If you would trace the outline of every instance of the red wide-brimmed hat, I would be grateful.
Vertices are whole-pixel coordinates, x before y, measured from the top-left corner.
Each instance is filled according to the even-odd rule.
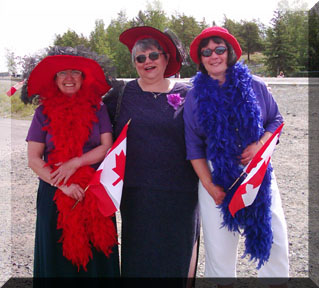
[[[135,27],[128,29],[121,33],[119,37],[120,42],[126,45],[131,53],[134,46],[137,41],[142,39],[151,38],[157,40],[160,45],[164,50],[168,54],[170,54],[169,61],[166,69],[164,73],[164,77],[168,77],[173,75],[177,73],[180,69],[182,64],[182,57],[176,53],[179,53],[174,43],[170,37],[164,33],[159,30],[152,27],[146,26],[142,26],[140,27]]]
[[[55,78],[56,73],[60,71],[67,70],[79,70],[83,73],[86,86],[91,87],[94,92],[99,96],[103,96],[111,87],[107,82],[103,71],[100,65],[95,61],[91,59],[79,56],[67,55],[55,55],[51,56],[48,56],[38,63],[36,67],[31,71],[28,81],[28,96],[37,95],[41,95],[44,90],[50,87]]]
[[[200,63],[200,59],[198,57],[197,51],[200,43],[202,39],[209,38],[207,37],[217,36],[224,39],[225,40],[232,46],[236,54],[237,58],[238,61],[240,57],[242,53],[242,52],[241,48],[237,40],[233,35],[229,33],[227,29],[221,27],[215,26],[214,27],[210,27],[203,30],[192,42],[190,46],[190,56],[194,62],[198,64]]]

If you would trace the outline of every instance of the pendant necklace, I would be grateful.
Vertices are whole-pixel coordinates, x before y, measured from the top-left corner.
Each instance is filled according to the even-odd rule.
[[[149,92],[153,95],[154,99],[158,99],[156,98],[160,96],[160,95],[164,93],[165,92],[160,92],[154,93],[156,92]]]

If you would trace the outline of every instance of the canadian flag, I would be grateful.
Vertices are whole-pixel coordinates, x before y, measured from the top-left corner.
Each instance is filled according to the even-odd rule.
[[[88,188],[95,194],[98,199],[98,206],[101,213],[106,217],[111,215],[119,210],[122,194],[124,175],[125,170],[126,154],[126,149],[127,131],[130,120],[123,128],[120,134],[108,152],[105,158],[98,168],[89,184]]]
[[[13,86],[6,92],[7,96],[9,96],[9,97],[15,94],[16,91],[22,88],[23,85],[25,80],[24,80],[20,82],[18,82]]]
[[[245,207],[250,206],[254,201],[261,185],[273,152],[277,143],[280,133],[284,123],[282,123],[271,136],[244,169],[242,175],[244,174],[248,175],[246,177],[235,192],[230,202],[228,207],[231,214],[234,218],[235,213],[241,209]]]

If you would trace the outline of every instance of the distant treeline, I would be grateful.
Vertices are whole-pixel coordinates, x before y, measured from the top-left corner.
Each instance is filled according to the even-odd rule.
[[[240,42],[245,58],[245,63],[264,67],[262,76],[277,76],[281,70],[286,76],[319,76],[310,72],[318,71],[319,57],[318,53],[319,41],[318,37],[319,29],[319,19],[318,4],[311,10],[307,11],[301,7],[293,9],[284,6],[285,1],[281,1],[273,14],[273,18],[268,26],[257,20],[248,21],[244,20],[236,21],[229,19],[225,16],[222,25],[217,24],[228,29]],[[168,17],[161,7],[161,2],[155,0],[152,4],[148,4],[147,9],[139,12],[135,18],[128,19],[124,11],[120,11],[116,19],[112,19],[107,27],[102,19],[96,20],[94,29],[88,37],[78,35],[75,31],[69,30],[62,35],[56,35],[53,45],[70,46],[84,45],[99,54],[107,56],[111,61],[113,68],[113,76],[123,78],[132,78],[137,76],[131,62],[131,56],[126,46],[119,42],[119,35],[125,30],[131,27],[147,25],[163,30],[167,27],[174,32],[184,45],[187,53],[191,42],[204,28],[215,25],[215,21],[209,24],[204,20],[198,21],[193,17],[180,13]],[[196,72],[196,67],[188,55],[180,73],[182,77],[192,77]],[[252,62],[252,55],[257,52],[263,56]]]

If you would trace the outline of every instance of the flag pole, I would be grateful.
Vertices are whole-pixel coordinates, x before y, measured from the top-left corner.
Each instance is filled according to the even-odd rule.
[[[230,191],[242,176],[245,174],[246,170],[245,168],[251,163],[248,163],[246,167],[245,167],[240,175],[228,189],[228,191]],[[264,143],[262,142],[263,147],[264,145]]]
[[[81,200],[77,200],[71,209],[72,210],[75,208],[80,201]],[[85,188],[84,192],[86,192],[90,185],[89,185]]]
[[[245,173],[245,171],[244,169],[240,175],[228,189],[228,191],[230,191],[238,181]]]

